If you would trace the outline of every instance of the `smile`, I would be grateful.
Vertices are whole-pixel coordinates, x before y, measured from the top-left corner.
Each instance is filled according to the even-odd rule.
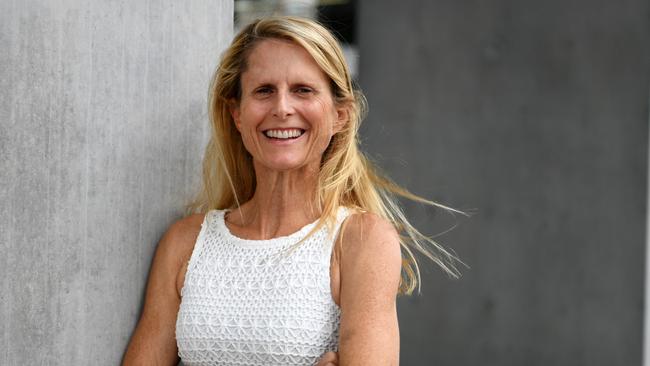
[[[270,138],[286,140],[287,139],[294,139],[299,137],[306,131],[301,129],[270,129],[263,132],[265,136]]]

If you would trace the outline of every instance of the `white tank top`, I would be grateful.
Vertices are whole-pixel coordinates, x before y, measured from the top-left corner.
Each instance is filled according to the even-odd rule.
[[[316,221],[290,235],[267,240],[247,240],[232,235],[224,221],[225,210],[213,210],[206,214],[186,272],[176,324],[176,336],[179,355],[184,365],[265,365],[314,365],[325,352],[337,350],[340,310],[332,298],[330,283],[330,262],[333,244],[341,224],[348,214],[346,209],[340,208],[332,236],[326,225],[297,246],[296,250],[288,251],[314,228]]]

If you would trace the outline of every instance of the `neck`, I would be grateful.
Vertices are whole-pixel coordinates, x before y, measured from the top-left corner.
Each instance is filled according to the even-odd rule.
[[[230,216],[230,222],[246,231],[248,235],[261,239],[266,239],[290,234],[307,224],[317,220],[321,214],[317,202],[318,170],[317,168],[307,166],[296,170],[279,172],[270,170],[261,166],[255,166],[256,178],[256,190],[252,198],[241,206],[241,210],[234,210]]]

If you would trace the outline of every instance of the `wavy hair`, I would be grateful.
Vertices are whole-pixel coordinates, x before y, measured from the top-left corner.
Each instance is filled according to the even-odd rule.
[[[402,273],[399,289],[399,294],[411,294],[421,281],[419,267],[413,252],[417,251],[436,263],[453,278],[460,275],[456,265],[459,259],[430,238],[422,234],[409,223],[398,203],[399,196],[425,204],[439,207],[452,212],[463,213],[456,210],[412,194],[383,175],[359,149],[358,130],[367,110],[365,97],[354,84],[338,41],[324,26],[312,20],[288,16],[275,16],[257,20],[241,30],[224,53],[212,80],[209,95],[209,114],[211,125],[211,136],[204,154],[202,186],[198,195],[188,207],[188,212],[206,212],[212,209],[235,209],[252,198],[256,188],[256,179],[252,159],[244,145],[229,110],[231,103],[239,101],[241,97],[240,79],[247,66],[247,58],[253,48],[261,41],[268,39],[280,39],[289,41],[301,46],[310,54],[325,74],[329,77],[334,101],[337,106],[345,106],[348,112],[349,120],[341,130],[333,136],[323,155],[318,178],[317,197],[317,208],[323,213],[310,235],[324,225],[332,226],[339,206],[344,206],[356,211],[373,213],[390,221],[400,233],[400,244],[403,252]]]

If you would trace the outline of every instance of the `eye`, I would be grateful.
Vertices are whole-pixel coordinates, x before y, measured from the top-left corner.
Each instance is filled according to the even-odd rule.
[[[262,96],[271,94],[273,91],[274,90],[270,87],[265,86],[255,89],[254,93],[257,95],[258,95]]]
[[[300,86],[295,89],[295,92],[299,94],[309,94],[313,92],[314,91],[312,88],[305,86]]]

